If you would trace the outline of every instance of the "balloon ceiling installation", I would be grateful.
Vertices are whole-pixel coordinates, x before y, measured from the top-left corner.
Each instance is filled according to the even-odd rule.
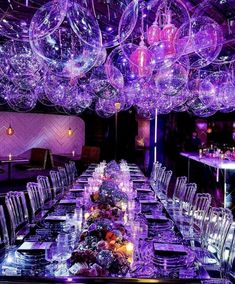
[[[212,115],[218,111],[229,112],[235,110],[235,55],[234,51],[235,33],[235,9],[234,0],[206,0],[194,7],[190,1],[178,0],[22,0],[2,0],[0,4],[0,105],[7,103],[14,111],[25,112],[32,110],[38,101],[43,105],[55,107],[59,111],[67,114],[78,115],[87,110],[96,112],[99,116],[107,118],[118,112],[134,107],[138,115],[146,119],[154,118],[156,109],[161,115],[173,111],[177,112],[186,111],[194,115],[205,117]]]

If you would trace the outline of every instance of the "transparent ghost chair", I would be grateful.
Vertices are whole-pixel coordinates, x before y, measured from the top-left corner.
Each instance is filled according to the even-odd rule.
[[[41,188],[40,184],[33,182],[28,182],[26,186],[29,198],[31,210],[31,222],[35,222],[39,221],[46,215],[47,211],[48,210],[44,210],[44,205],[45,201],[44,199],[44,195]]]
[[[17,192],[11,191],[6,194],[5,198],[5,202],[8,212],[10,219],[10,227],[11,225],[10,234],[10,244],[12,245],[19,242],[22,242],[23,240],[27,235],[30,231],[29,222],[29,216],[24,192]]]
[[[159,191],[160,186],[162,182],[164,174],[166,170],[166,167],[160,167],[160,168],[156,177],[155,186],[155,190]]]
[[[58,167],[58,170],[62,181],[64,186],[67,187],[69,186],[69,182],[67,174],[66,169],[62,167]]]
[[[77,176],[78,178],[78,171],[77,173],[76,163],[74,161],[70,161],[69,163],[73,173],[74,177],[74,180]]]
[[[70,163],[65,163],[65,168],[67,173],[67,177],[69,185],[72,185],[75,178],[75,177],[72,167]]]
[[[162,180],[159,186],[159,190],[155,192],[160,200],[165,200],[167,199],[169,186],[172,175],[173,172],[170,170],[166,171],[165,170],[162,178]]]
[[[180,197],[179,198],[179,207],[173,208],[173,210],[171,213],[173,218],[175,222],[180,223],[185,223],[185,221],[190,220],[191,216],[191,210],[193,205],[193,201],[197,190],[197,184],[195,183],[186,183],[185,186],[185,194]]]
[[[183,198],[185,194],[186,189],[187,177],[185,176],[179,176],[181,177],[177,177],[173,192],[173,195],[172,199],[168,199],[167,202],[168,203],[163,204],[166,206],[167,210],[173,210],[180,206],[180,200],[183,200]]]
[[[8,232],[7,228],[5,215],[4,212],[3,207],[4,206],[0,205],[0,258],[1,260],[3,256],[4,258],[5,250],[9,244],[9,239]]]
[[[53,194],[53,190],[50,184],[49,179],[47,176],[37,176],[37,181],[39,185],[41,188],[42,197],[44,200],[44,208],[49,208],[54,205]]]
[[[212,207],[207,215],[204,220],[205,220],[203,224],[204,226],[202,234],[201,243],[201,248],[196,250],[198,258],[203,265],[209,270],[215,270],[220,269],[223,259],[223,251],[225,243],[229,230],[233,221],[233,216],[231,210],[227,208],[218,208]]]
[[[54,199],[56,200],[61,198],[64,193],[64,185],[60,175],[58,171],[51,170],[50,172],[50,176],[53,188],[54,194]]]
[[[220,267],[220,273],[219,277],[210,279],[203,281],[202,280],[202,284],[231,284],[235,282],[235,228],[234,223],[231,227],[226,239],[223,250],[223,262],[221,266]]]
[[[208,193],[196,193],[196,194],[191,207],[192,208],[188,207],[187,217],[185,217],[182,223],[178,225],[182,235],[186,239],[194,241],[199,244],[201,243],[201,239],[204,226],[205,217],[206,217],[210,207],[211,203],[211,195]]]
[[[155,186],[155,183],[157,179],[158,175],[159,177],[159,172],[162,166],[162,164],[161,163],[157,161],[158,162],[153,163],[152,171],[151,172],[150,177],[150,181],[154,189]]]

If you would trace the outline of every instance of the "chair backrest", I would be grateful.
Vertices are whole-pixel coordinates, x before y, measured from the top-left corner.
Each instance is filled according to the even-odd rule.
[[[201,232],[202,231],[203,223],[210,207],[212,198],[210,194],[208,193],[196,193],[195,198],[193,202],[192,213],[192,220],[191,220],[193,224],[195,229],[199,232]]]
[[[157,179],[158,182],[162,182],[163,176],[166,169],[166,167],[161,167],[158,172]]]
[[[58,171],[51,170],[50,172],[50,176],[53,188],[54,194],[54,198],[56,198],[59,194],[64,193],[64,185],[62,181],[61,177]]]
[[[45,169],[46,167],[48,153],[48,149],[40,148],[32,148],[31,150],[31,154],[29,163],[34,166],[37,167],[41,167],[39,168]]]
[[[58,167],[58,170],[62,181],[64,186],[66,187],[69,186],[69,181],[67,173],[65,168],[61,167]]]
[[[16,235],[21,226],[25,225],[30,222],[29,221],[28,209],[27,208],[25,196],[24,192],[11,191],[6,194],[5,198],[5,202],[10,218],[11,227],[10,244],[14,244],[14,243],[16,239]]]
[[[74,178],[78,177],[78,174],[76,165],[75,161],[70,161],[69,163],[73,173],[74,177]]]
[[[162,192],[165,193],[163,194],[167,196],[170,182],[172,175],[173,172],[170,170],[166,171],[165,170],[162,178]]]
[[[184,194],[185,196],[186,187],[187,177],[185,176],[179,176],[181,177],[177,177],[174,189],[173,196],[173,201],[182,200],[183,200]]]
[[[195,183],[186,183],[186,187],[185,194],[181,203],[182,204],[182,208],[187,214],[191,212],[191,209],[193,205],[193,201],[197,190],[197,184]]]
[[[99,147],[91,146],[83,146],[82,148],[81,159],[83,162],[88,163],[98,163],[100,159],[100,149]]]
[[[212,207],[209,212],[207,217],[205,219],[205,230],[203,233],[203,246],[210,250],[217,255],[218,259],[222,259],[222,255],[225,242],[227,235],[233,221],[233,216],[231,210],[227,208],[218,208]]]
[[[70,186],[73,182],[75,177],[74,178],[74,173],[72,167],[70,163],[65,163],[65,167],[67,175],[67,178]]]
[[[157,161],[158,162],[153,163],[152,172],[151,170],[150,180],[155,181],[156,181],[159,174],[159,171],[162,165],[161,163]]]
[[[52,189],[50,185],[49,178],[46,176],[37,176],[37,181],[40,186],[41,187],[43,196],[44,202],[46,202],[53,199],[53,194]]]
[[[42,192],[42,189],[38,183],[32,182],[28,182],[26,186],[29,198],[31,207],[31,217],[33,222],[35,219],[36,213],[40,211],[42,208],[44,204],[44,196]]]
[[[2,204],[1,206],[0,204],[0,243],[1,247],[6,246],[10,245],[9,244],[9,238],[6,222],[5,214],[3,208]]]
[[[233,228],[232,229],[232,237],[231,241],[229,245],[228,252],[228,258],[226,260],[225,267],[225,271],[224,271],[226,279],[227,278],[231,277],[230,276],[234,279],[235,279],[235,227]],[[226,249],[227,248],[224,248],[224,253]]]

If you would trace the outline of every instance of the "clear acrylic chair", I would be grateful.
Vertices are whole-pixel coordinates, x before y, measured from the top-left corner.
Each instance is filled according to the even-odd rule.
[[[195,197],[193,201],[192,206],[190,210],[187,214],[188,218],[184,220],[184,221],[181,227],[180,225],[180,230],[182,234],[185,239],[191,240],[199,244],[201,243],[201,239],[205,220],[205,216],[206,217],[211,204],[211,195],[208,193],[196,193]]]
[[[205,219],[203,231],[202,236],[202,249],[198,250],[199,254],[198,255],[199,260],[203,263],[203,265],[209,269],[214,270],[220,268],[223,260],[223,251],[226,239],[230,228],[233,221],[233,216],[231,210],[227,208],[218,208],[212,207],[209,212]]]
[[[152,172],[151,170],[150,179],[151,183],[155,184],[154,183],[156,182],[158,175],[160,169],[162,165],[161,163],[157,161],[158,162],[153,163]]]
[[[235,226],[232,226],[232,228],[230,228],[230,231],[227,236],[223,250],[223,262],[221,266],[219,268],[219,273],[217,277],[218,278],[213,278],[200,282],[203,284],[230,284],[235,283]]]
[[[172,199],[168,199],[167,205],[166,203],[167,210],[173,210],[180,206],[180,200],[183,200],[183,198],[185,194],[186,189],[187,177],[185,176],[179,176],[181,177],[177,177],[173,192],[173,196]]]
[[[66,169],[62,167],[58,167],[58,169],[62,182],[63,180],[63,184],[66,188],[67,187],[69,186],[69,182],[67,174]]]
[[[78,175],[76,164],[75,161],[70,161],[69,163],[71,167],[74,177],[74,179],[79,176]]]
[[[69,185],[72,185],[74,180],[74,175],[73,170],[70,163],[65,163],[65,167],[67,175],[67,177]]]
[[[163,199],[167,199],[169,186],[172,175],[173,172],[170,170],[166,171],[164,171],[164,172],[161,183],[160,183],[159,187],[159,191],[157,193],[158,198]]]
[[[59,199],[64,193],[64,185],[60,175],[58,171],[51,170],[50,172],[50,176],[53,188],[54,194],[54,199]]]
[[[29,198],[31,210],[31,222],[35,222],[40,220],[44,217],[47,212],[47,210],[43,210],[45,201],[43,192],[41,187],[40,184],[33,182],[28,182],[26,186]]]
[[[5,247],[9,245],[9,237],[7,228],[5,215],[4,210],[2,205],[0,205],[0,243],[1,247]]]
[[[5,202],[8,212],[10,219],[10,224],[11,228],[9,236],[10,236],[10,244],[12,245],[16,242],[22,242],[25,236],[29,233],[30,229],[28,225],[29,225],[29,216],[26,201],[24,192],[19,192],[11,191],[6,194],[5,198]]]
[[[41,187],[44,200],[45,203],[49,202],[53,200],[53,188],[52,190],[49,180],[50,179],[46,176],[37,176],[37,181],[40,186]]]

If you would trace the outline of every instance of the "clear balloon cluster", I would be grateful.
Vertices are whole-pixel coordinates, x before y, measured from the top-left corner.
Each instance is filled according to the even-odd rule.
[[[70,114],[79,114],[88,108],[102,117],[109,117],[117,112],[126,110],[134,106],[138,115],[147,119],[154,118],[156,108],[161,115],[174,111],[187,111],[195,115],[204,117],[212,115],[218,111],[229,112],[235,109],[234,78],[234,66],[235,56],[229,47],[235,38],[235,28],[229,25],[229,21],[218,22],[208,16],[214,5],[219,5],[221,10],[226,9],[225,4],[218,0],[207,0],[198,5],[192,14],[182,0],[108,0],[84,0],[80,1],[76,0],[4,0],[4,4],[0,11],[0,34],[4,39],[0,47],[0,104],[7,103],[15,111],[24,112],[32,110],[38,101],[47,106],[55,106],[57,110]],[[232,4],[233,0],[226,0]]]

